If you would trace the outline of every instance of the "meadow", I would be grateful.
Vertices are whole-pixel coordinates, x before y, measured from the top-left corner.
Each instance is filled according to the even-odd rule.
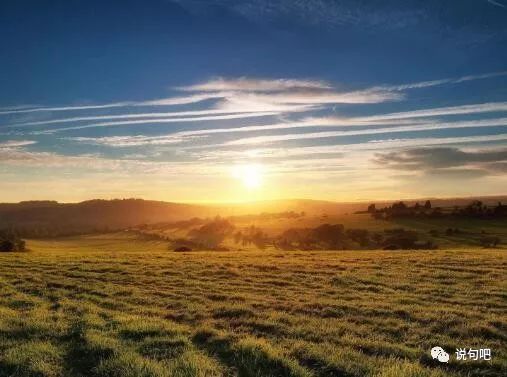
[[[290,376],[383,377],[507,376],[507,255],[504,249],[473,248],[423,251],[286,251],[172,252],[165,241],[143,239],[132,233],[120,232],[101,235],[27,241],[28,252],[0,253],[0,376],[81,377],[243,376],[250,377]],[[491,348],[492,361],[456,361],[453,356],[456,348]],[[451,361],[445,365],[431,359],[429,350],[437,344],[451,353]]]

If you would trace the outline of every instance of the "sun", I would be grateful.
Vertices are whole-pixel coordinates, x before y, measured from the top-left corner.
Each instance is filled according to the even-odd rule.
[[[263,179],[262,168],[260,165],[254,164],[250,164],[248,165],[241,165],[234,167],[233,171],[233,175],[236,179],[240,180],[247,189],[251,190],[258,189],[262,184]]]

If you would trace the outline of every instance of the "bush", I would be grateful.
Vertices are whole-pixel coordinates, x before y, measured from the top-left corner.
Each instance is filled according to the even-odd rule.
[[[181,246],[174,249],[175,252],[189,252],[193,250],[189,247],[185,246]]]
[[[410,249],[417,248],[416,243],[419,239],[417,232],[413,231],[408,231],[401,228],[399,229],[391,229],[385,231],[387,235],[384,241],[384,247],[391,247],[395,246],[399,249]],[[387,250],[393,250],[391,248]]]
[[[484,248],[494,247],[498,246],[500,243],[501,242],[499,237],[493,236],[483,236],[482,238],[481,236],[480,242],[481,246],[486,247]]]
[[[224,241],[226,237],[232,234],[235,228],[233,224],[228,220],[218,217],[213,220],[205,224],[198,229],[194,229],[188,233],[193,242],[201,244],[206,248],[211,248],[219,246]]]
[[[5,232],[0,232],[0,252],[4,252],[25,251],[25,241],[21,239],[16,235],[12,232],[7,232],[3,231]]]
[[[4,240],[0,242],[0,251],[3,252],[8,252],[15,251],[16,246],[14,242],[10,240]]]

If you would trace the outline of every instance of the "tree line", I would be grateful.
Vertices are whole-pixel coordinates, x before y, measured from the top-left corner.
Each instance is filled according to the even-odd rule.
[[[499,202],[493,206],[489,206],[478,200],[473,201],[469,204],[461,207],[457,206],[444,208],[440,207],[432,207],[432,203],[428,200],[423,204],[416,202],[412,207],[402,201],[396,202],[389,206],[381,208],[377,208],[375,204],[370,204],[367,208],[366,212],[376,219],[386,219],[386,220],[398,218],[425,217],[436,218],[453,216],[453,217],[476,218],[500,218],[507,217],[507,206]]]
[[[281,250],[333,250],[356,249],[377,249],[382,248],[391,250],[402,249],[433,249],[437,247],[434,242],[422,236],[419,232],[402,228],[385,230],[381,232],[358,228],[347,229],[341,224],[323,224],[314,228],[290,228],[275,236],[270,236],[260,228],[254,225],[241,229],[236,229],[235,225],[227,219],[218,217],[190,231],[187,238],[181,238],[173,241],[174,251],[207,250],[226,250],[223,244],[226,239],[230,238],[236,245],[246,247],[252,245],[262,250],[271,247]]]

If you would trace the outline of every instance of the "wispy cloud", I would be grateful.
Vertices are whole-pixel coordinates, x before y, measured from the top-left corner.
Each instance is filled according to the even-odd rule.
[[[268,148],[242,149],[213,149],[201,151],[195,151],[190,154],[198,159],[207,160],[240,159],[264,159],[268,158],[279,159],[284,159],[297,156],[307,156],[327,154],[335,155],[353,151],[397,150],[411,147],[424,146],[454,144],[475,144],[495,142],[502,142],[507,140],[507,134],[500,134],[496,135],[489,135],[435,138],[436,137],[419,137],[403,139],[383,139],[371,140],[366,142],[347,144],[338,144],[319,146],[307,146]]]
[[[189,162],[179,162],[151,161],[135,159],[107,158],[99,155],[91,154],[69,155],[52,152],[28,151],[22,148],[0,148],[0,165],[4,166],[9,166],[33,168],[64,168],[86,170],[101,172],[106,171],[113,171],[127,173],[160,173],[166,175],[184,176],[195,175],[205,176],[210,175],[215,175],[223,172],[224,167],[219,164],[208,164]]]
[[[0,148],[14,148],[21,147],[29,145],[36,144],[37,142],[38,141],[28,140],[6,140],[8,141],[0,142]]]
[[[12,109],[0,111],[0,115],[15,114],[27,113],[38,112],[50,112],[80,110],[90,110],[110,108],[131,106],[133,104],[130,102],[122,102],[118,103],[114,103],[97,105],[67,106],[55,107],[47,107],[25,108]]]
[[[429,117],[445,115],[459,115],[494,112],[503,112],[507,111],[507,102],[491,102],[489,103],[476,104],[468,105],[456,106],[427,109],[409,111],[385,114],[357,118],[356,120],[366,122],[371,121],[395,119],[401,119],[414,118]]]
[[[307,118],[299,121],[261,125],[239,127],[202,129],[176,132],[164,135],[154,136],[138,135],[121,137],[121,144],[117,138],[93,138],[71,137],[65,139],[76,141],[95,143],[113,146],[127,146],[157,144],[171,144],[180,142],[184,142],[197,137],[202,137],[217,134],[229,134],[239,132],[249,132],[299,128],[316,127],[347,126],[360,125],[365,126],[393,124],[425,124],[420,121],[397,120],[375,121],[367,122],[333,118]],[[132,143],[126,141],[130,138],[132,139]]]
[[[157,144],[173,144],[187,141],[193,138],[217,134],[227,134],[249,132],[318,127],[341,127],[389,125],[393,127],[311,133],[258,136],[236,140],[226,143],[226,145],[240,145],[300,139],[312,139],[332,137],[376,134],[402,132],[422,131],[436,129],[482,127],[502,126],[507,124],[507,118],[501,118],[469,121],[443,122],[438,121],[428,122],[420,117],[450,114],[460,114],[480,112],[507,110],[507,103],[493,103],[485,104],[431,109],[400,113],[396,113],[360,118],[343,118],[333,117],[307,118],[299,121],[260,125],[238,127],[202,129],[187,131],[183,131],[157,136],[136,135],[117,138],[84,138],[76,137],[67,139],[76,141],[93,143],[120,147]]]
[[[347,118],[333,117],[323,117],[307,118],[300,120],[271,124],[237,127],[201,129],[174,133],[163,136],[153,137],[156,139],[171,138],[169,139],[206,135],[223,134],[274,130],[319,127],[338,127],[361,126],[394,125],[427,125],[429,122],[420,118],[442,115],[459,115],[479,113],[507,111],[507,102],[500,102],[498,103],[489,103],[449,107],[436,108],[378,115],[366,117]]]
[[[346,118],[333,116],[323,117],[311,117],[294,121],[272,124],[237,127],[204,129],[182,132],[177,135],[184,136],[257,131],[314,127],[372,126],[379,125],[415,125],[425,122],[420,118],[450,115],[461,115],[494,112],[507,112],[507,102],[492,102],[486,103],[425,109],[376,115],[365,117]],[[251,117],[254,110],[248,107],[248,111],[243,107],[238,105],[229,109],[217,109],[171,112],[160,112],[114,115],[87,116],[45,120],[6,125],[5,128],[35,126],[101,120],[117,120],[146,118],[146,123],[153,118],[160,118],[158,122],[165,118],[188,117],[208,116],[229,114],[230,115],[245,113],[246,118]],[[286,112],[305,112],[316,107],[292,105],[290,106],[279,106],[276,112],[271,112],[272,116]],[[259,110],[260,116],[269,112]],[[179,118],[180,123],[186,121]],[[203,118],[197,118],[197,122]]]
[[[95,110],[112,108],[186,105],[213,99],[222,101],[221,108],[230,110],[230,107],[238,104],[242,106],[249,106],[250,110],[264,106],[299,104],[308,105],[379,103],[390,101],[397,101],[404,98],[403,90],[418,89],[447,84],[452,84],[507,75],[507,72],[494,72],[485,74],[435,80],[396,85],[381,85],[363,89],[346,91],[337,89],[329,83],[323,81],[288,79],[256,79],[246,78],[232,79],[218,78],[194,85],[175,88],[181,92],[193,92],[189,95],[177,95],[165,98],[143,101],[128,101],[105,104],[61,106],[25,108],[13,108],[0,111],[0,115],[19,114],[39,112],[50,112]]]
[[[487,2],[493,5],[506,9],[507,7],[507,6],[499,2],[492,0],[487,0]]]
[[[80,122],[86,121],[105,120],[134,119],[145,118],[168,118],[181,117],[208,116],[226,114],[232,114],[251,113],[256,111],[244,111],[237,109],[235,111],[216,109],[212,109],[208,110],[196,110],[190,111],[168,112],[134,113],[136,114],[107,115],[93,116],[75,117],[45,120],[11,124],[4,126],[5,128],[18,127],[34,126],[56,124]],[[291,111],[296,111],[296,109],[291,108]]]
[[[120,136],[98,137],[94,138],[90,137],[74,137],[64,138],[67,140],[90,144],[103,145],[113,147],[131,147],[145,145],[159,145],[176,144],[196,138],[197,136],[190,137],[170,136],[155,136],[135,135],[130,136]]]
[[[253,93],[245,95],[238,94],[230,98],[229,101],[237,103],[259,103],[262,107],[262,104],[354,104],[369,104],[403,100],[404,94],[374,89],[364,90],[347,92],[323,91],[296,91],[276,93],[262,94]]]
[[[456,84],[465,82],[469,81],[486,79],[498,77],[507,75],[507,71],[502,71],[498,72],[495,72],[483,74],[462,76],[457,78],[449,78],[436,80],[432,80],[398,85],[392,85],[378,86],[377,88],[381,90],[399,90],[401,91],[409,89],[419,89],[437,86],[448,84]]]
[[[437,122],[418,125],[394,127],[347,131],[330,131],[310,133],[289,134],[279,135],[259,136],[239,139],[227,142],[223,145],[251,145],[265,143],[269,143],[293,140],[314,139],[336,137],[362,135],[368,135],[388,133],[410,132],[417,131],[425,131],[439,129],[462,128],[488,127],[499,126],[503,126],[507,125],[507,118],[492,119],[472,121],[464,121],[441,123]]]
[[[200,93],[187,96],[177,96],[166,98],[138,102],[131,104],[134,106],[170,106],[191,104],[211,99],[223,98],[229,93]]]
[[[180,87],[176,88],[185,91],[221,92],[226,91],[240,91],[257,92],[255,91],[267,92],[293,90],[304,89],[332,89],[331,85],[323,81],[307,80],[285,79],[253,79],[242,77],[244,78],[232,79],[218,78],[202,83],[194,85]]]
[[[116,121],[95,123],[84,125],[50,129],[34,132],[34,134],[49,134],[66,131],[77,130],[102,127],[123,126],[147,124],[168,123],[180,123],[191,122],[206,121],[227,120],[243,118],[271,116],[280,114],[276,112],[255,112],[251,113],[246,113],[210,116],[195,117],[173,118],[162,118],[135,120]]]

